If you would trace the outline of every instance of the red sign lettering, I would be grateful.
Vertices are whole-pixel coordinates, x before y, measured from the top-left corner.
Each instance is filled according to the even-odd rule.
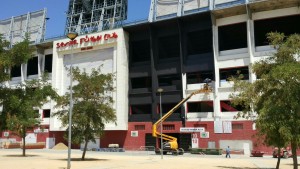
[[[79,43],[81,44],[90,42],[94,42],[93,43],[101,41],[102,39],[106,40],[119,38],[118,37],[118,35],[114,32],[110,34],[104,34],[104,36],[100,35],[96,36],[90,36],[86,35],[86,36],[79,39]],[[75,40],[67,42],[61,42],[56,44],[56,48],[58,48],[74,45],[78,44],[77,40],[75,38]]]

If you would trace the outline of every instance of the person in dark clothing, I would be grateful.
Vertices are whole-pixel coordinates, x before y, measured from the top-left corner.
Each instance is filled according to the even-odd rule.
[[[226,149],[226,159],[227,157],[231,158],[230,155],[230,148],[229,145]]]

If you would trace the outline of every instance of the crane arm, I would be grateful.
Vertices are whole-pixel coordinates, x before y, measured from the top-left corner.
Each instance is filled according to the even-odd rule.
[[[162,137],[164,140],[173,141],[177,141],[177,138],[167,135],[159,133],[157,130],[157,126],[163,122],[172,114],[184,103],[194,95],[200,93],[207,93],[212,91],[212,90],[207,83],[205,83],[203,88],[193,92],[187,97],[182,100],[168,112],[161,118],[155,123],[153,124],[152,131],[152,135],[153,137],[157,137],[162,136]]]

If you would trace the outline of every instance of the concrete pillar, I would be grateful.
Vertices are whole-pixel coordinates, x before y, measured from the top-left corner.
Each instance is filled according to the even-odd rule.
[[[220,104],[219,92],[220,82],[219,72],[218,59],[219,55],[218,38],[218,29],[216,25],[216,20],[213,14],[211,14],[212,23],[213,49],[214,60],[215,82],[213,87],[214,89],[213,93],[214,97],[213,96],[214,106],[214,120],[218,120],[221,119]]]

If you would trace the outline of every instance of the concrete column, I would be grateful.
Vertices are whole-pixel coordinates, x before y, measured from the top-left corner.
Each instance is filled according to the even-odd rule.
[[[186,73],[182,73],[182,84],[183,96],[182,94],[183,98],[186,98],[187,96],[186,92],[187,90],[187,86]],[[184,115],[185,119],[187,119],[187,110],[186,112],[187,107],[187,103],[186,101],[183,105],[185,114]]]
[[[213,49],[214,60],[215,78],[215,82],[213,87],[214,89],[213,93],[214,97],[213,98],[214,103],[213,101],[214,109],[214,120],[218,120],[221,119],[220,104],[219,93],[220,81],[219,72],[218,59],[219,55],[218,38],[218,29],[216,25],[216,20],[213,14],[211,14],[212,23]]]
[[[252,13],[249,7],[247,5],[247,12],[248,16],[247,21],[247,35],[248,51],[250,59],[249,71],[249,80],[251,83],[255,81],[256,80],[256,76],[252,73],[251,68],[254,62],[255,45],[254,40],[254,24],[252,18]]]
[[[149,12],[148,21],[151,22],[155,21],[156,19],[156,0],[151,0],[150,8]]]
[[[178,5],[177,12],[177,16],[182,16],[183,14],[183,12],[184,0],[178,0]]]

